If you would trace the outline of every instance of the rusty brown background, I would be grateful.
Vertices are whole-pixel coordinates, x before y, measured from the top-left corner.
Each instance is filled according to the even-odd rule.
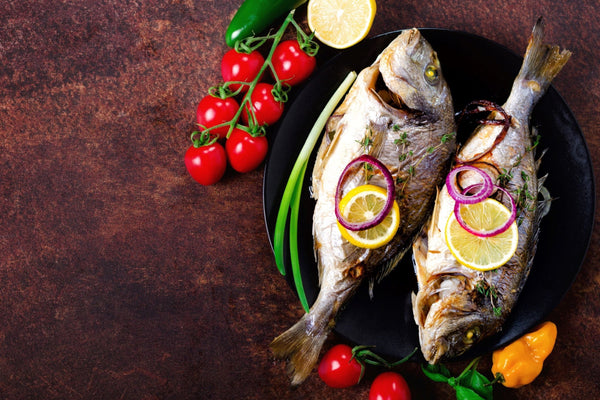
[[[357,387],[342,390],[325,387],[315,372],[302,386],[291,390],[282,365],[272,360],[267,344],[301,315],[301,307],[275,266],[262,219],[262,168],[242,176],[229,170],[218,185],[203,188],[189,177],[182,162],[194,125],[195,105],[211,86],[220,82],[219,61],[226,48],[222,35],[241,0],[144,0],[132,1],[98,0],[2,0],[0,12],[0,399],[367,399],[371,375]],[[600,6],[596,0],[560,3],[551,0],[467,1],[377,0],[378,12],[370,35],[412,26],[457,29],[485,36],[521,54],[536,16],[545,15],[548,37],[575,53],[554,83],[581,125],[599,177],[600,138],[598,134]],[[494,389],[497,399],[591,399],[600,397],[599,371],[599,229],[596,223],[590,249],[576,282],[549,318],[558,325],[558,342],[539,379],[520,390]],[[401,367],[416,399],[454,399],[452,389],[428,381],[415,363]],[[484,357],[480,369],[489,371],[490,357]],[[458,363],[449,365],[457,374],[464,365]],[[323,50],[320,63],[334,52]],[[328,345],[339,341],[334,335]]]

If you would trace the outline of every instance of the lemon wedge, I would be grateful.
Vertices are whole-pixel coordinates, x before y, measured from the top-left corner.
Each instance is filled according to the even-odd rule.
[[[339,204],[340,210],[344,218],[353,223],[360,223],[372,220],[374,216],[380,213],[386,203],[387,193],[385,189],[381,187],[367,184],[356,187],[347,193],[341,200]],[[352,244],[359,247],[372,249],[380,247],[390,242],[395,235],[399,227],[400,214],[398,203],[395,201],[388,215],[377,225],[368,229],[357,231],[352,231],[345,228],[338,222],[338,227],[343,237]]]
[[[518,243],[518,229],[514,221],[507,230],[497,235],[488,237],[481,237],[471,233],[461,227],[454,213],[450,213],[445,229],[445,241],[452,254],[461,264],[469,268],[480,271],[489,271],[497,268],[509,261],[516,251]],[[478,203],[472,204],[462,204],[460,208],[461,216],[468,226],[479,231],[491,231],[508,221],[511,213],[509,209],[496,200],[489,198]]]
[[[339,49],[347,48],[359,42],[366,37],[370,30],[376,13],[376,5],[375,0],[309,0],[307,11],[307,18],[310,30],[314,31],[316,37],[323,43],[331,47]]]

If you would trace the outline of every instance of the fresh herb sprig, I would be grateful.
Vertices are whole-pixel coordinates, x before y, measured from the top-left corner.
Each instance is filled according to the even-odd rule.
[[[488,298],[489,298],[493,311],[496,316],[500,316],[502,312],[502,307],[495,304],[498,298],[498,293],[496,287],[488,282],[486,279],[482,279],[477,282],[476,287],[477,292]]]
[[[440,142],[435,146],[428,147],[423,154],[406,168],[406,173],[402,176],[398,175],[396,179],[397,184],[403,183],[399,193],[402,193],[411,177],[415,176],[419,165],[425,158],[427,156],[432,154],[456,136],[456,132],[453,132],[442,135]],[[407,151],[407,147],[410,143],[407,132],[402,132],[399,138],[394,140],[394,144],[399,147],[399,161],[404,162],[410,157],[412,158],[414,154],[412,150]],[[395,131],[399,130],[399,126],[395,125],[391,128]]]
[[[453,377],[447,367],[442,364],[430,365],[432,364],[425,364],[421,366],[424,374],[430,379],[436,382],[446,383],[455,389],[457,400],[493,400],[493,384],[501,381],[501,375],[496,377],[491,381],[481,373],[477,371],[477,367],[480,360],[480,356],[471,361],[458,377]]]

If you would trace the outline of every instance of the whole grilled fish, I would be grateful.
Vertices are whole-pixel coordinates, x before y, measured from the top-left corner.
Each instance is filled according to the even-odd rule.
[[[530,118],[533,108],[570,57],[570,52],[544,43],[543,23],[541,19],[535,24],[520,71],[513,84],[509,97],[501,108],[510,116],[510,126],[504,132],[501,126],[487,125],[478,126],[459,152],[455,161],[456,165],[474,165],[486,171],[497,184],[507,189],[516,201],[519,238],[518,249],[508,263],[498,269],[484,273],[467,268],[458,263],[447,248],[444,237],[445,225],[456,204],[444,186],[438,194],[430,223],[426,226],[413,245],[413,257],[418,283],[418,293],[413,296],[413,314],[418,327],[422,353],[428,362],[433,363],[462,354],[480,340],[498,332],[514,306],[529,273],[536,249],[542,208],[537,200],[543,180],[537,178],[539,161],[534,158],[535,143],[530,125]],[[474,183],[474,176],[464,175],[459,182],[461,187]],[[493,111],[489,118],[503,120],[498,111]],[[506,200],[498,190],[494,197],[507,204]]]
[[[323,343],[334,325],[337,312],[366,278],[382,277],[393,268],[410,247],[416,235],[429,215],[437,189],[449,166],[450,156],[455,150],[455,125],[451,94],[443,77],[437,55],[417,29],[403,31],[379,56],[373,65],[361,71],[343,102],[329,119],[312,174],[313,196],[316,200],[313,221],[314,248],[319,270],[320,292],[311,309],[292,327],[273,341],[271,347],[276,357],[289,360],[289,370],[293,384],[299,384],[309,375],[319,356]],[[339,178],[347,164],[362,154],[368,154],[378,159],[389,169],[395,180],[395,195],[400,211],[400,227],[391,242],[377,249],[365,249],[354,246],[343,238],[337,226],[335,211],[335,194]],[[368,182],[385,187],[381,176],[362,167],[350,172],[343,188],[343,195],[355,187]]]

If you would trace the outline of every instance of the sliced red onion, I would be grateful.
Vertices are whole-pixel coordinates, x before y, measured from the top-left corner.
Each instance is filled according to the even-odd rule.
[[[450,195],[457,203],[466,204],[474,204],[484,200],[492,194],[494,187],[493,183],[489,175],[479,168],[469,165],[463,165],[450,171],[446,178],[446,186]],[[483,179],[483,184],[480,183],[481,189],[475,193],[470,195],[466,195],[467,191],[461,191],[458,186],[457,179],[458,174],[467,171],[472,171],[478,173]]]
[[[360,156],[349,163],[344,169],[339,179],[336,190],[335,201],[335,215],[340,224],[345,228],[352,231],[359,231],[368,229],[377,225],[383,221],[392,208],[395,196],[395,187],[393,178],[391,173],[386,166],[374,157],[365,154]],[[386,186],[386,201],[382,210],[370,220],[362,223],[353,223],[345,219],[341,213],[339,206],[342,195],[342,187],[348,172],[352,167],[360,163],[366,163],[378,169],[382,174],[385,180]]]
[[[499,190],[505,193],[508,197],[510,201],[511,209],[511,214],[508,220],[504,224],[497,228],[491,231],[481,231],[474,229],[467,224],[463,219],[460,213],[460,209],[461,203],[457,202],[455,204],[454,213],[457,220],[460,226],[467,231],[472,234],[481,237],[490,237],[495,236],[504,232],[509,229],[509,228],[516,218],[516,205],[513,198],[507,190],[498,186],[494,186]],[[482,184],[476,184],[470,186],[465,189],[465,193],[471,189]]]

